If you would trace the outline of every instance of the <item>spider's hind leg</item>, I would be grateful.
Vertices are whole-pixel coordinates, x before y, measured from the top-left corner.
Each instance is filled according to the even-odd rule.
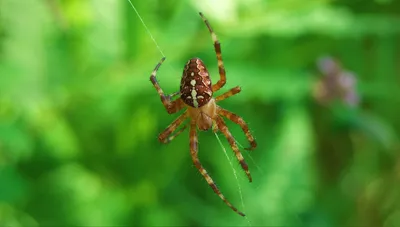
[[[180,98],[176,100],[172,101],[171,102],[171,98],[179,94],[178,92],[173,93],[170,95],[165,95],[156,78],[156,74],[159,68],[164,61],[166,57],[163,57],[154,69],[150,77],[150,80],[160,96],[162,102],[164,106],[169,114],[175,113],[182,109],[184,107],[184,103],[183,102]]]
[[[228,98],[241,92],[241,88],[239,86],[235,86],[237,87],[232,88],[226,92],[220,95],[215,98],[216,102],[218,102]]]
[[[211,35],[212,39],[214,43],[214,48],[216,53],[219,71],[220,77],[219,81],[215,84],[212,87],[213,92],[217,91],[221,88],[226,84],[226,73],[223,62],[222,58],[221,47],[220,43],[217,37],[217,36],[211,27],[210,23],[208,21],[200,11],[200,15],[207,27]]]

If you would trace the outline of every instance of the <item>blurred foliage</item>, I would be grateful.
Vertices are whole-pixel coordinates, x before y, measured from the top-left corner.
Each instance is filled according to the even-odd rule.
[[[200,159],[227,198],[248,216],[243,218],[231,211],[212,191],[192,163],[189,152],[188,132],[183,133],[168,145],[158,143],[157,136],[176,117],[167,114],[149,80],[150,73],[162,56],[128,1],[102,0],[0,0],[0,226],[25,226],[56,225],[75,226],[104,225],[165,226],[169,225],[214,226],[250,225],[259,226],[398,226],[400,222],[400,149],[399,139],[400,69],[400,2],[392,0],[349,1],[296,0],[166,1],[154,0],[133,2],[167,58],[158,73],[159,82],[167,93],[177,92],[184,63],[194,56],[202,58],[208,66],[214,82],[218,79],[217,62],[208,30],[198,15],[201,10],[209,20],[221,41],[228,82],[223,91],[238,85],[243,88],[240,94],[219,104],[242,116],[248,123],[260,146],[253,153],[242,150],[253,174],[253,183],[248,183],[226,140],[222,140],[238,174],[238,182],[212,131],[199,133]],[[347,70],[351,71],[355,85],[350,88],[361,99],[357,105],[348,105],[338,96],[333,96],[321,106],[313,94],[314,87],[327,76],[317,68],[317,59],[331,55]],[[246,145],[245,137],[238,126],[228,121],[228,126],[240,144]],[[243,206],[240,197],[239,188],[243,195]]]

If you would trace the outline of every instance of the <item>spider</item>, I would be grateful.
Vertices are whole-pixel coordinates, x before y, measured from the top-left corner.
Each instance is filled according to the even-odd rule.
[[[185,108],[185,112],[173,121],[158,137],[159,141],[163,143],[168,143],[186,129],[186,125],[177,131],[177,128],[188,118],[190,118],[190,143],[189,143],[192,160],[195,166],[213,190],[230,208],[241,216],[246,216],[230,203],[221,192],[200,162],[198,156],[198,143],[197,128],[203,131],[211,129],[215,132],[221,131],[227,139],[237,158],[242,168],[245,172],[250,182],[253,182],[247,165],[234,139],[224,121],[221,115],[239,125],[245,134],[251,146],[244,149],[251,150],[256,148],[257,144],[248,127],[244,120],[237,115],[227,110],[220,107],[216,103],[239,93],[241,88],[237,86],[222,94],[214,98],[213,93],[221,89],[226,84],[226,74],[221,54],[221,46],[207,19],[199,12],[201,17],[211,34],[217,58],[220,78],[216,84],[212,84],[208,71],[202,60],[195,58],[190,59],[185,65],[180,85],[180,91],[166,96],[156,80],[156,74],[159,68],[166,58],[162,58],[153,71],[150,77],[150,80],[159,94],[162,103],[169,114],[173,114]],[[173,100],[170,98],[180,95],[177,99]]]

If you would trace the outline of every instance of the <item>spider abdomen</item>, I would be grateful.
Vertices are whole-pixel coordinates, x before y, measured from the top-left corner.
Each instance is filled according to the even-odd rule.
[[[212,97],[212,85],[210,77],[208,71],[205,66],[203,62],[198,58],[192,58],[185,65],[181,81],[180,90],[181,95],[181,99],[188,105],[192,107],[197,108],[201,107],[208,103]]]

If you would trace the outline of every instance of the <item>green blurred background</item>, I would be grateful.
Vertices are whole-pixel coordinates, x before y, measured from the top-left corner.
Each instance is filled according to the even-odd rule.
[[[213,132],[201,132],[199,136],[200,159],[227,198],[248,216],[243,218],[233,212],[216,196],[191,162],[187,130],[168,145],[158,143],[157,137],[178,115],[168,115],[148,77],[162,55],[127,0],[0,0],[0,226],[83,226],[120,225],[153,226],[181,225],[202,226],[400,226],[400,148],[399,144],[400,64],[400,2],[392,0],[338,1],[310,0],[262,0],[190,1],[132,0],[167,59],[158,72],[159,82],[168,94],[178,90],[184,63],[191,57],[201,57],[205,62],[215,83],[218,78],[218,69],[210,34],[197,12],[202,11],[209,20],[221,42],[228,81],[222,92],[240,84],[242,93],[219,104],[242,116],[249,125],[259,144],[255,151],[243,153],[253,176],[253,183],[248,182],[225,138],[218,134],[238,176],[238,180]],[[341,86],[326,79],[332,74],[339,75],[352,71],[356,87],[345,88],[360,97],[360,102],[348,102],[340,95],[321,101],[315,91],[319,83],[333,88]],[[321,72],[316,62],[323,56],[331,56],[343,67],[336,73]],[[248,146],[240,127],[228,121],[228,127],[241,145]]]

